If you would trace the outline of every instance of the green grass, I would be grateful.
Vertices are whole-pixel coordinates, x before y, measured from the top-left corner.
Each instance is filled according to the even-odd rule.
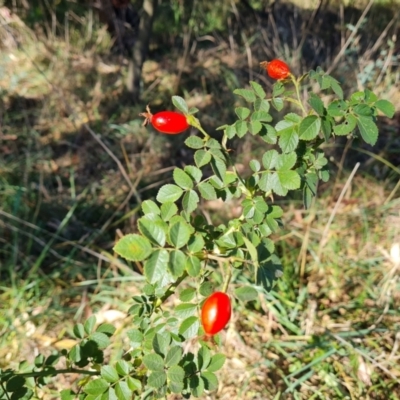
[[[73,324],[91,313],[116,324],[119,333],[108,356],[119,357],[123,344],[118,339],[124,330],[129,328],[129,319],[124,318],[131,296],[140,292],[143,279],[136,265],[127,266],[115,258],[110,249],[119,235],[134,230],[140,199],[153,198],[159,186],[171,180],[171,167],[191,161],[191,154],[182,151],[183,138],[162,138],[140,127],[139,113],[148,102],[156,108],[170,106],[170,97],[179,71],[175,68],[183,50],[179,44],[167,54],[161,53],[164,37],[154,43],[153,60],[146,62],[144,77],[147,87],[141,104],[132,106],[126,101],[120,61],[107,54],[110,42],[102,27],[95,25],[90,36],[84,23],[73,27],[68,44],[61,36],[48,37],[34,32],[25,25],[14,22],[9,25],[20,40],[22,46],[8,49],[0,54],[0,88],[5,111],[2,122],[0,176],[0,368],[15,367],[20,360],[34,358],[38,351],[48,354],[55,348],[73,346],[69,333]],[[229,358],[219,376],[221,388],[211,398],[273,399],[400,399],[399,339],[400,321],[400,269],[396,246],[400,245],[399,182],[397,123],[381,120],[382,137],[373,155],[356,143],[344,149],[341,140],[328,150],[333,168],[342,172],[328,185],[323,185],[313,207],[305,212],[297,198],[285,203],[284,227],[275,240],[284,265],[284,275],[269,294],[261,292],[258,301],[246,304],[237,304],[221,349]],[[301,70],[309,67],[308,61],[297,58],[295,48],[272,37],[268,49],[246,14],[245,37],[232,33],[233,48],[224,32],[211,32],[220,44],[202,48],[201,40],[196,44],[204,53],[194,53],[182,68],[180,87],[185,96],[201,109],[199,115],[205,127],[210,128],[232,120],[234,98],[231,91],[249,80],[249,48],[253,61],[251,78],[269,86],[256,63],[273,55],[286,56]],[[384,13],[370,15],[373,28],[364,28],[349,46],[334,72],[341,78],[356,70],[345,83],[347,92],[365,84],[394,101],[399,98],[394,64],[385,69],[378,62],[388,60],[391,45],[387,36],[376,53],[367,53],[388,22],[380,19]],[[246,171],[249,160],[260,152],[260,143],[250,138],[238,145],[233,143],[238,161]],[[358,160],[362,163],[327,229],[327,224],[351,170]],[[130,188],[115,160],[81,125],[87,122],[99,134],[102,142],[121,164],[134,187]],[[56,399],[59,387],[77,383],[75,377],[55,382],[49,393],[40,394],[39,398]],[[203,209],[221,220],[229,218],[235,204],[224,209],[215,203],[212,209]],[[232,283],[254,282],[251,275],[241,274]],[[209,21],[210,26],[224,26],[221,21]],[[366,65],[372,62],[375,68],[365,73]],[[329,53],[322,68],[329,68]],[[71,105],[73,113],[67,111],[65,103]],[[165,307],[173,307],[173,298]]]

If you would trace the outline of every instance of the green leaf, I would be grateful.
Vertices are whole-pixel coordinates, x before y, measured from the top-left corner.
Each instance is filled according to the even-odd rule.
[[[191,389],[191,392],[194,397],[200,397],[204,393],[205,387],[204,382],[198,375],[194,375],[189,378],[189,385]]]
[[[263,261],[257,270],[256,283],[262,285],[267,291],[271,290],[274,281],[282,275],[282,267],[281,263],[279,259],[276,255],[272,255],[271,257],[264,262]]]
[[[299,188],[301,183],[301,180],[299,175],[296,171],[290,170],[279,170],[277,173],[282,187],[289,190],[294,190]]]
[[[356,91],[358,92],[353,93],[350,98],[350,101],[352,105],[364,102],[365,98],[365,92],[361,91]]]
[[[160,203],[173,202],[177,201],[181,196],[183,192],[183,191],[179,186],[172,184],[167,184],[163,186],[162,186],[159,191],[157,195],[157,199]]]
[[[200,259],[194,256],[189,256],[186,261],[186,270],[191,277],[198,277],[201,271],[201,264]]]
[[[142,392],[142,384],[140,380],[133,378],[129,376],[126,380],[127,383],[129,388],[133,391],[136,391],[140,393]]]
[[[212,186],[207,182],[203,182],[198,185],[198,189],[202,198],[203,198],[206,200],[215,200],[217,199],[217,195],[215,190],[213,186]]]
[[[252,115],[251,116],[251,120],[253,121],[257,121],[268,122],[272,121],[272,117],[269,113],[265,111],[260,110],[258,111],[254,111]]]
[[[229,139],[231,139],[235,136],[237,132],[236,131],[236,127],[234,123],[233,125],[227,126],[225,130],[226,134]]]
[[[351,114],[347,114],[344,122],[335,126],[334,126],[333,130],[336,135],[339,136],[347,135],[352,132],[355,128],[357,124],[357,119]]]
[[[96,322],[96,317],[92,315],[85,321],[84,326],[85,333],[89,335],[90,334],[94,331],[94,329]]]
[[[89,382],[89,383],[84,386],[83,391],[88,394],[91,395],[100,395],[106,391],[109,387],[109,383],[105,380],[101,378],[99,378]]]
[[[245,89],[236,89],[232,92],[242,97],[248,102],[252,103],[256,100],[256,96],[253,90]]]
[[[169,259],[169,254],[167,250],[163,249],[160,249],[153,252],[149,259],[145,261],[144,268],[144,273],[148,282],[152,284],[156,283],[163,278],[167,271],[167,266]]]
[[[285,90],[285,88],[282,82],[277,81],[273,86],[273,91],[272,96],[275,97],[276,97],[282,94]]]
[[[115,333],[116,329],[113,325],[106,323],[104,323],[97,327],[96,331],[99,332],[106,334],[109,338],[110,337]]]
[[[126,333],[130,341],[130,346],[134,349],[140,347],[144,338],[142,333],[137,329],[130,329],[132,330],[128,330],[127,333]]]
[[[146,200],[141,204],[142,210],[144,213],[145,214],[155,214],[159,215],[160,213],[160,209],[156,203],[154,201],[150,200]]]
[[[166,239],[165,227],[165,223],[157,216],[156,221],[152,216],[155,214],[149,214],[151,215],[146,215],[138,220],[138,227],[141,234],[155,244],[164,247]]]
[[[130,372],[132,366],[126,361],[124,360],[119,360],[116,364],[116,369],[119,375],[122,376],[127,376]]]
[[[377,101],[378,99],[378,98],[373,92],[368,89],[364,89],[365,99],[366,102],[369,103],[373,103]]]
[[[119,400],[131,400],[132,398],[132,391],[129,387],[126,381],[119,381],[115,386],[115,393],[118,399]]]
[[[311,93],[308,102],[310,105],[318,115],[323,116],[325,113],[325,109],[324,105],[322,101],[318,96],[313,93]]]
[[[170,348],[166,356],[165,361],[165,365],[168,367],[170,367],[178,364],[181,360],[183,351],[181,347],[177,346],[174,346]]]
[[[195,253],[202,251],[205,245],[205,243],[203,237],[199,234],[195,234],[195,235],[191,237],[188,243],[188,248],[190,252]]]
[[[169,333],[167,332],[162,333],[164,334],[156,333],[155,335],[152,342],[154,351],[161,356],[166,356],[169,345],[171,341],[171,337]]]
[[[234,293],[237,298],[242,301],[245,302],[254,300],[258,298],[258,292],[253,287],[249,286],[244,286],[239,288],[235,289]]]
[[[268,112],[270,109],[270,104],[268,100],[264,99],[256,99],[256,100],[254,103],[254,110],[257,111],[263,111],[268,113]]]
[[[183,210],[189,214],[195,210],[196,210],[200,199],[198,195],[194,190],[189,190],[191,191],[186,192],[182,200],[182,206]]]
[[[75,325],[73,329],[73,334],[74,332],[75,337],[80,339],[84,338],[85,334],[85,331],[83,325],[80,323],[79,323]]]
[[[261,166],[259,161],[257,160],[251,160],[249,164],[249,165],[253,172],[258,172],[260,170]]]
[[[207,281],[205,282],[204,282],[200,285],[199,292],[202,296],[207,297],[213,293],[214,292],[214,288],[211,282]]]
[[[327,111],[330,116],[335,117],[340,117],[344,116],[348,108],[346,102],[338,100],[337,100],[335,101],[334,101],[328,106]]]
[[[163,371],[154,371],[156,372],[152,372],[148,378],[147,382],[148,386],[158,389],[162,387],[166,383],[167,377],[166,373]]]
[[[75,400],[77,395],[76,394],[73,390],[69,389],[63,389],[65,390],[61,390],[60,394],[61,396],[61,400]],[[1,390],[0,392],[0,396],[2,394]]]
[[[328,75],[323,75],[325,76],[320,77],[319,82],[321,89],[321,90],[325,90],[329,88],[331,83]]]
[[[243,235],[243,240],[246,247],[249,253],[251,259],[254,265],[257,266],[258,264],[258,258],[257,251],[253,243],[248,239],[244,236]]]
[[[178,208],[175,203],[171,202],[165,202],[161,207],[161,218],[166,222],[170,220],[173,216],[177,214],[178,210]]]
[[[223,364],[224,365],[226,358],[226,356],[222,354],[215,354],[211,359],[211,361],[207,369],[208,372],[215,372],[222,368]]]
[[[77,363],[82,360],[81,352],[81,348],[78,344],[74,346],[71,349],[68,354],[68,359],[75,363]]]
[[[113,366],[107,365],[103,365],[101,368],[101,377],[108,382],[113,383],[119,380],[119,376],[116,370]]]
[[[274,127],[268,124],[263,124],[263,128],[259,135],[264,142],[271,144],[276,144],[277,140],[277,135],[276,131]]]
[[[148,239],[140,235],[136,234],[127,234],[117,242],[113,249],[115,252],[124,258],[131,261],[142,261],[148,257],[151,253],[152,247]]]
[[[235,127],[236,133],[239,138],[241,138],[246,134],[248,130],[248,126],[246,121],[245,121],[240,120],[235,123]]]
[[[200,376],[203,380],[205,385],[205,389],[209,391],[212,391],[218,388],[218,379],[216,375],[212,372],[208,371],[203,371]]]
[[[282,98],[276,97],[277,98],[273,98],[271,102],[272,106],[278,111],[281,111],[283,109],[284,103]]]
[[[235,107],[235,112],[238,117],[242,120],[244,120],[250,115],[251,111],[251,110],[245,107],[237,107],[236,109]]]
[[[197,310],[197,304],[189,303],[184,303],[177,305],[174,310],[177,316],[181,318],[186,318],[195,314]]]
[[[196,293],[196,289],[192,288],[188,288],[183,290],[182,290],[179,296],[179,298],[182,302],[186,302],[190,301],[195,297]]]
[[[183,391],[184,387],[184,383],[183,381],[185,373],[183,369],[179,366],[173,366],[168,370],[167,374],[169,382],[168,381],[168,386],[172,393],[176,393],[179,394]],[[182,377],[182,373],[183,371],[183,375]]]
[[[185,270],[186,262],[186,257],[184,253],[182,251],[178,250],[173,250],[170,252],[170,256],[168,264],[168,268],[174,278],[178,278],[182,275]]]
[[[183,221],[178,221],[170,226],[169,235],[169,236],[171,243],[174,247],[178,249],[184,246],[189,240],[191,234],[193,230],[193,228],[185,222]]]
[[[195,114],[200,111],[199,109],[195,107],[191,107],[190,109],[189,107],[189,114]]]
[[[263,126],[262,126],[261,122],[257,121],[250,121],[248,124],[248,130],[252,135],[256,135],[257,134],[261,131]]]
[[[326,117],[321,118],[321,128],[324,135],[325,141],[327,142],[331,136],[332,130],[332,125],[334,121],[332,117],[328,116]]]
[[[374,114],[374,110],[369,106],[366,104],[358,104],[352,108],[354,113],[355,114],[359,116],[366,116],[370,117]]]
[[[211,361],[211,355],[210,351],[207,346],[203,345],[202,345],[197,355],[198,359],[198,367],[200,371],[205,370],[209,365]]]
[[[189,190],[193,188],[193,182],[190,176],[180,168],[175,168],[173,172],[173,178],[176,184],[182,188],[185,189]]]
[[[224,181],[226,172],[226,166],[225,162],[220,159],[216,157],[213,157],[211,161],[211,165],[214,172],[217,177],[223,181]]]
[[[189,136],[185,141],[186,146],[193,149],[200,149],[204,147],[204,143],[203,139],[202,139],[197,136]]]
[[[378,128],[371,118],[372,117],[359,116],[357,120],[357,125],[362,137],[367,144],[373,145],[376,143],[378,136]]]
[[[199,321],[197,317],[193,316],[190,317],[184,320],[179,328],[179,334],[183,336],[186,340],[191,338],[197,335],[199,327]]]
[[[291,152],[296,149],[299,141],[299,137],[296,130],[294,126],[291,126],[291,127],[280,132],[276,132],[280,135],[279,140],[279,145],[283,152],[286,153]]]
[[[163,371],[164,367],[164,361],[162,357],[158,354],[148,354],[144,355],[142,360],[144,365],[151,371]]]
[[[197,150],[194,155],[194,159],[197,166],[199,168],[207,164],[211,161],[211,155],[209,151],[206,151],[202,149],[201,150]]]
[[[90,340],[94,341],[97,345],[99,349],[104,349],[109,346],[110,342],[110,341],[109,337],[105,334],[100,332],[93,332],[89,337]]]
[[[188,106],[186,102],[182,97],[178,96],[172,96],[172,102],[176,108],[185,114],[188,114],[189,112]]]
[[[264,154],[262,158],[262,163],[265,169],[270,170],[274,168],[275,168],[279,158],[279,155],[277,151],[275,150],[270,150],[265,153]]]
[[[299,126],[299,131],[300,139],[305,140],[312,140],[316,137],[317,137],[321,128],[321,122],[320,118],[314,115],[310,115],[310,116],[305,117],[301,122]]]
[[[284,116],[284,121],[282,122],[290,122],[292,126],[293,125],[299,124],[302,120],[302,117],[299,115],[295,113],[289,113]]]
[[[172,367],[168,369],[167,376],[170,381],[176,383],[182,383],[183,385],[183,381],[185,376],[185,372],[183,368],[177,365],[173,365],[175,366],[170,366]]]
[[[202,171],[198,168],[194,166],[190,165],[186,166],[185,166],[184,170],[192,179],[198,183],[199,183],[202,177]]]
[[[12,376],[7,382],[6,386],[6,390],[10,392],[17,392],[20,388],[24,386],[26,382],[25,378],[24,378],[20,376]]]
[[[375,102],[375,107],[379,110],[385,115],[390,118],[394,118],[393,117],[395,113],[395,109],[394,105],[390,102],[382,99]]]
[[[264,99],[266,96],[266,94],[262,86],[258,83],[254,81],[250,81],[250,85],[251,85],[255,93],[260,99]]]
[[[290,152],[292,153],[283,154],[278,157],[276,165],[276,169],[279,170],[288,170],[292,168],[295,164],[297,159],[297,156],[295,152]]]
[[[342,100],[343,98],[343,91],[338,81],[332,77],[327,75],[326,77],[330,80],[329,81],[330,86],[336,95]]]

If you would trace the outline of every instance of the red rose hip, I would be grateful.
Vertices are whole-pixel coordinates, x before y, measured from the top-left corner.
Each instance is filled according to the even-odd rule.
[[[215,292],[206,299],[203,305],[201,312],[201,321],[205,332],[207,336],[211,336],[216,334],[225,328],[230,319],[231,315],[231,304],[229,296],[223,292]]]
[[[172,135],[181,133],[190,127],[186,117],[178,112],[170,111],[162,111],[157,113],[153,115],[150,111],[149,107],[147,107],[147,112],[139,114],[145,118],[145,122],[144,120],[143,127],[149,123],[159,132]]]
[[[279,80],[288,78],[290,74],[290,70],[287,64],[281,60],[275,59],[267,63],[266,61],[260,63],[261,66],[265,68],[269,76],[273,79]]]

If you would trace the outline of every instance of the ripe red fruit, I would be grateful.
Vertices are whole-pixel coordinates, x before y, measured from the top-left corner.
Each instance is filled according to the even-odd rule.
[[[201,319],[204,330],[207,336],[211,336],[216,334],[222,330],[226,326],[230,319],[231,315],[231,304],[229,296],[223,292],[215,292],[207,298],[203,305],[201,312]]]
[[[157,113],[153,115],[150,111],[149,107],[147,105],[147,112],[139,114],[145,118],[145,122],[144,120],[143,126],[148,125],[146,124],[151,123],[154,128],[160,132],[173,135],[174,134],[178,134],[184,131],[189,128],[189,124],[186,117],[178,112],[170,111],[162,111]]]
[[[290,74],[290,70],[287,64],[281,60],[275,59],[267,63],[266,61],[260,63],[261,66],[265,68],[269,76],[273,79],[279,80],[288,78]]]

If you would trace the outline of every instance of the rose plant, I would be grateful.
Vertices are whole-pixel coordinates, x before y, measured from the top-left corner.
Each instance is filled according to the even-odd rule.
[[[217,128],[222,134],[222,140],[217,140],[204,130],[196,117],[197,109],[188,107],[183,97],[174,96],[171,100],[180,113],[170,111],[152,115],[149,110],[142,115],[159,131],[170,134],[180,133],[190,126],[197,129],[201,135],[188,136],[184,142],[194,153],[194,164],[173,170],[173,182],[161,187],[155,199],[142,202],[142,214],[137,224],[137,232],[127,234],[115,244],[114,251],[125,260],[142,264],[146,282],[141,295],[133,297],[130,312],[132,327],[126,333],[130,345],[122,357],[111,365],[103,355],[116,328],[109,324],[97,325],[93,316],[83,324],[77,324],[71,333],[79,342],[72,349],[56,352],[49,357],[37,356],[33,365],[21,361],[18,370],[0,370],[0,399],[28,399],[33,397],[37,387],[48,383],[49,379],[59,374],[80,373],[79,391],[66,388],[59,394],[62,400],[81,399],[146,399],[163,398],[172,393],[179,393],[185,398],[201,396],[203,392],[215,390],[218,386],[217,372],[222,366],[226,357],[215,351],[215,344],[222,343],[219,333],[228,323],[235,301],[248,301],[256,298],[260,290],[269,290],[274,280],[280,276],[282,267],[271,235],[278,230],[283,209],[274,202],[275,196],[286,197],[290,191],[301,191],[306,208],[316,194],[319,179],[325,182],[329,179],[328,161],[321,146],[337,136],[360,136],[367,144],[374,145],[378,137],[377,116],[379,111],[389,117],[394,116],[394,107],[389,101],[379,99],[371,90],[357,91],[345,100],[339,81],[318,69],[296,78],[283,61],[262,62],[271,78],[278,79],[269,95],[258,82],[251,81],[249,87],[235,90],[242,104],[234,109],[238,120]],[[235,167],[229,147],[229,140],[246,135],[258,136],[265,149],[261,159],[252,159],[249,164],[251,173],[243,177]],[[216,227],[205,220],[199,209],[199,202],[217,199],[227,202],[234,198],[241,203],[242,215]],[[234,290],[229,289],[233,269],[250,271],[258,288],[236,284]],[[275,123],[270,111],[281,112],[287,102],[293,105],[292,110]],[[317,83],[321,92],[331,92],[333,99],[327,104],[312,89]],[[172,310],[162,306],[171,295],[179,296],[179,304]],[[185,343],[197,339],[198,350],[184,351]],[[223,278],[219,288],[212,276],[218,271]],[[54,366],[62,358],[66,366],[60,370]],[[300,92],[308,95],[302,99]]]

